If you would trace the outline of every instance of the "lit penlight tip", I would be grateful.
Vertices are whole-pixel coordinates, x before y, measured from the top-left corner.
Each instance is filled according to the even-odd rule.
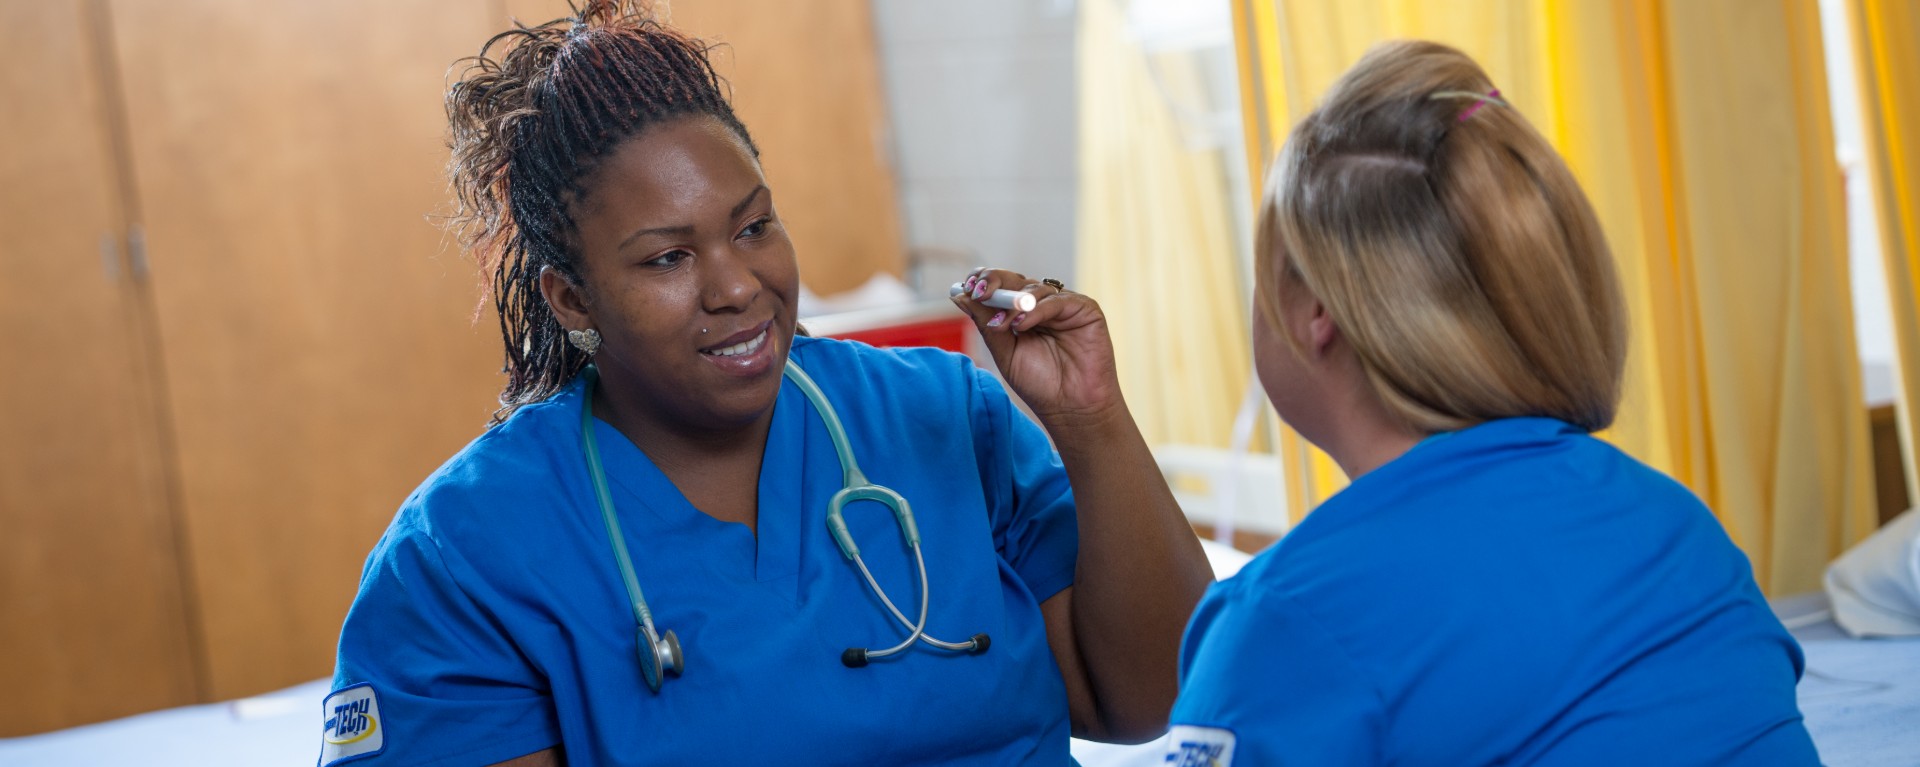
[[[1036,298],[1029,292],[999,289],[988,296],[977,301],[982,305],[1000,309],[1021,312],[1031,311],[1037,304]],[[957,296],[967,292],[962,283],[954,283],[950,289],[950,296]]]

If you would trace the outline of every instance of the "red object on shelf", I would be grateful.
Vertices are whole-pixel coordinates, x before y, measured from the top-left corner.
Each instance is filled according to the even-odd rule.
[[[974,331],[971,321],[964,314],[948,319],[927,320],[822,334],[823,336],[858,341],[878,347],[929,346],[966,354],[968,334]]]

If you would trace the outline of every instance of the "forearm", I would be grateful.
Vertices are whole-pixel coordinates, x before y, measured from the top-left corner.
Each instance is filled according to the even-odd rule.
[[[1074,491],[1079,520],[1080,546],[1071,611],[1073,633],[1095,701],[1101,734],[1114,741],[1150,738],[1162,731],[1178,689],[1177,666],[1180,641],[1188,618],[1213,578],[1202,548],[1172,495],[1130,413],[1122,404],[1101,413],[1042,417],[1059,450]]]

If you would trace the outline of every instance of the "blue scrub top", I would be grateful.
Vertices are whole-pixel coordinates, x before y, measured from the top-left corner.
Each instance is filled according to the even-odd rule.
[[[833,543],[824,521],[828,499],[841,488],[842,471],[821,419],[791,382],[782,382],[759,480],[758,533],[697,511],[642,452],[612,426],[596,421],[602,458],[638,578],[660,630],[675,630],[685,650],[685,671],[653,694],[641,680],[635,623],[589,480],[581,445],[579,380],[546,402],[524,407],[455,456],[411,495],[371,554],[340,640],[333,695],[326,700],[323,764],[486,765],[563,744],[571,764],[1068,764],[1069,720],[1063,683],[1047,642],[1038,604],[1072,584],[1077,548],[1076,518],[1065,471],[1041,429],[1013,407],[1001,385],[962,356],[930,349],[884,350],[848,342],[799,337],[791,352],[836,406],[864,472],[909,499],[921,532],[931,596],[927,633],[951,642],[990,633],[992,648],[981,656],[915,647],[857,670],[841,665],[843,649],[891,647],[906,636]],[[899,529],[885,507],[863,502],[847,507],[846,519],[875,578],[910,618],[918,611],[918,579]]]
[[[1425,442],[1329,499],[1283,540],[1205,596],[1188,628],[1170,764],[1407,765],[1539,764],[1544,765],[1813,765],[1819,763],[1794,698],[1804,658],[1756,589],[1748,563],[1704,505],[1683,486],[1570,425],[1550,419],[1522,418],[1491,422]]]

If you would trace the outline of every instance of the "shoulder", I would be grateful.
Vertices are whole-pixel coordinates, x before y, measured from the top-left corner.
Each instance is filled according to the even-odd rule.
[[[1247,567],[1246,579],[1296,586],[1295,597],[1312,604],[1328,594],[1339,600],[1406,596],[1457,585],[1475,575],[1498,577],[1505,567],[1550,550],[1565,558],[1603,549],[1617,554],[1649,541],[1709,532],[1718,525],[1704,505],[1685,487],[1607,443],[1566,424],[1546,419],[1508,419],[1481,425],[1429,441],[1359,479],[1314,510],[1280,542]]]
[[[561,478],[580,461],[577,392],[570,387],[549,400],[521,407],[507,421],[490,427],[442,464],[416,487],[401,505],[387,533],[388,540],[422,536],[440,545],[514,529],[516,518],[529,517],[549,505]]]
[[[1224,632],[1252,636],[1275,636],[1284,628],[1287,633],[1330,636],[1325,630],[1327,621],[1334,619],[1327,608],[1340,606],[1338,602],[1328,603],[1328,586],[1344,577],[1339,569],[1304,562],[1303,558],[1285,550],[1283,538],[1282,545],[1276,545],[1257,555],[1237,572],[1210,587],[1195,610],[1190,631]]]
[[[1688,488],[1608,443],[1563,422],[1542,418],[1511,418],[1481,424],[1465,430],[1432,438],[1355,482],[1329,500],[1299,527],[1305,540],[1353,526],[1408,525],[1444,535],[1472,535],[1470,521],[1515,525],[1572,519],[1576,510],[1637,508],[1705,514],[1707,509]]]
[[[1216,696],[1220,690],[1240,690],[1233,695],[1252,698],[1278,693],[1288,698],[1300,697],[1303,689],[1323,698],[1341,687],[1360,698],[1359,709],[1378,702],[1380,686],[1374,672],[1382,665],[1365,643],[1355,644],[1341,627],[1350,616],[1318,596],[1310,586],[1291,576],[1283,559],[1264,555],[1237,574],[1212,586],[1194,611],[1183,650],[1184,686],[1194,682]],[[1372,609],[1374,605],[1352,605],[1345,609]],[[1278,714],[1272,710],[1258,715],[1264,719]],[[1312,658],[1312,663],[1301,664],[1301,658]]]
[[[1673,566],[1711,576],[1715,584],[1744,569],[1744,560],[1706,506],[1684,486],[1610,445],[1570,426],[1545,419],[1508,419],[1471,428],[1423,445],[1358,480],[1321,505],[1267,553],[1247,566],[1245,576],[1330,615],[1329,626],[1358,624],[1352,612],[1372,604],[1368,619],[1382,631],[1450,613],[1492,614],[1501,612],[1491,595],[1506,594],[1512,600],[1544,600],[1547,594],[1586,594],[1612,579]]]
[[[1256,629],[1272,621],[1308,617],[1319,595],[1314,580],[1334,573],[1302,567],[1299,556],[1291,556],[1282,545],[1275,545],[1255,557],[1233,575],[1214,584],[1196,609],[1196,626],[1200,621],[1199,616],[1206,613],[1212,621],[1224,621]]]
[[[1684,484],[1633,457],[1615,445],[1569,425],[1548,419],[1528,418],[1490,422],[1458,434],[1462,442],[1453,452],[1439,451],[1429,470],[1453,473],[1442,500],[1456,508],[1477,504],[1487,507],[1490,521],[1536,534],[1573,534],[1578,527],[1628,531],[1637,536],[1684,532],[1719,532],[1720,526],[1705,503]]]

